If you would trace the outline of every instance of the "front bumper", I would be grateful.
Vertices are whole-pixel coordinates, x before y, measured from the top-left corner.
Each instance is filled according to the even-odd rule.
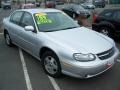
[[[119,50],[117,49],[116,49],[115,53],[111,58],[104,60],[100,60],[98,57],[95,61],[87,62],[81,62],[73,60],[70,61],[66,60],[62,61],[62,71],[63,73],[74,77],[81,78],[88,78],[99,75],[100,74],[111,68],[114,64],[115,60],[117,59],[119,54]]]
[[[3,7],[4,9],[11,8],[11,5],[4,5]]]

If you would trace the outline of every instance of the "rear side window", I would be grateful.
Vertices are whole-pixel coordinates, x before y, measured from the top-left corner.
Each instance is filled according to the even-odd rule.
[[[112,15],[112,11],[107,10],[109,11],[106,10],[99,15],[106,17],[111,17]]]
[[[14,13],[13,13],[11,17],[10,16],[10,21],[18,25],[19,25],[21,18],[23,14],[24,13],[19,11]]]

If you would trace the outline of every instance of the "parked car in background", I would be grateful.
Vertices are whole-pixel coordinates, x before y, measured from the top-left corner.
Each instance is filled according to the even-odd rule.
[[[80,5],[82,6],[86,9],[95,9],[95,5],[94,5],[91,3],[84,3]]]
[[[57,0],[56,3],[58,5],[63,5],[65,3],[63,1]]]
[[[97,7],[104,8],[106,4],[105,0],[95,0],[94,3],[95,7]]]
[[[94,18],[92,26],[93,30],[100,32],[106,35],[111,37],[118,36],[119,38],[120,34],[120,9],[107,9],[105,10],[99,14],[95,15]]]
[[[62,8],[62,12],[63,11],[71,17],[74,18],[79,15],[81,15],[87,18],[90,16],[90,12],[82,7],[81,5],[75,4],[66,4],[65,7]]]
[[[119,52],[113,40],[106,36],[89,29],[84,27],[80,27],[77,23],[73,22],[75,21],[63,12],[59,10],[53,9],[42,9],[38,8],[40,9],[23,9],[14,11],[11,15],[3,20],[4,28],[4,34],[5,40],[7,45],[10,46],[14,44],[20,47],[41,61],[42,66],[45,72],[49,75],[53,77],[57,77],[61,75],[63,73],[72,76],[82,78],[89,78],[100,74],[111,68],[114,64],[114,63],[118,56]]]
[[[77,20],[80,25],[82,25],[82,19],[88,19],[86,18],[90,17],[90,12],[86,9],[84,9],[81,5],[75,4],[66,4],[65,7],[62,8],[62,12],[63,11],[71,17],[76,20]]]
[[[28,4],[22,4],[20,5],[20,9],[26,9],[35,8],[36,6],[37,5],[30,3],[26,3]]]
[[[35,5],[36,7],[40,7],[41,6],[41,2],[36,2]]]
[[[56,2],[52,0],[46,0],[46,7],[49,8],[55,8],[56,6]]]
[[[1,7],[4,9],[11,9],[11,0],[2,0],[1,3]]]

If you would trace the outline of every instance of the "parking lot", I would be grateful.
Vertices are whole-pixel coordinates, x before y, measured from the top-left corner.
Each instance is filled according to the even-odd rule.
[[[70,77],[65,75],[61,75],[63,76],[59,78],[53,78],[46,75],[43,70],[41,66],[41,62],[33,57],[29,54],[17,47],[18,46],[9,47],[6,45],[5,44],[2,27],[2,21],[0,24],[0,52],[1,50],[0,57],[0,90],[120,90],[120,84],[119,86],[120,80],[120,59],[117,60],[113,68],[112,68],[106,72],[96,77],[91,78],[87,79],[81,79]],[[4,17],[8,16],[11,11],[12,10],[5,10],[7,11],[1,10],[0,13],[0,20],[1,22]],[[118,42],[116,42],[117,47],[120,49],[120,43]]]
[[[55,78],[57,79],[50,78],[43,72],[40,61],[39,61],[27,53],[23,51],[22,52],[23,58],[20,54],[20,50],[19,48],[15,46],[13,47],[9,47],[5,45],[3,37],[3,34],[0,34],[0,52],[1,50],[0,59],[0,90],[54,90],[54,89],[57,90],[119,90],[120,88],[119,84],[120,82],[120,62],[116,62],[115,66],[110,70],[96,77],[88,79],[80,79],[74,78],[67,76],[64,75],[60,78]],[[22,58],[25,62],[22,63]],[[25,73],[27,72],[28,74],[26,75]],[[30,88],[31,86],[31,89],[26,89],[29,88]],[[25,67],[24,65],[25,63],[26,65]],[[26,67],[26,70],[25,68]]]

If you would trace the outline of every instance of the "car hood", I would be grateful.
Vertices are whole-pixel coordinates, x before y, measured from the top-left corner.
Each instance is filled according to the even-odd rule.
[[[86,6],[93,7],[95,6],[93,5],[87,4],[89,5]]]
[[[89,13],[89,11],[85,9],[81,10],[83,9],[79,10],[81,9],[75,11],[81,12],[88,13]]]
[[[65,30],[60,31],[48,32],[46,33],[48,37],[52,38],[54,42],[59,42],[59,43],[63,45],[61,46],[68,46],[67,49],[68,47],[73,49],[77,52],[75,53],[90,53],[97,54],[107,50],[113,47],[113,43],[108,39],[106,38],[108,37],[103,37],[98,33],[94,31],[84,27],[79,27],[81,28],[77,28]]]

